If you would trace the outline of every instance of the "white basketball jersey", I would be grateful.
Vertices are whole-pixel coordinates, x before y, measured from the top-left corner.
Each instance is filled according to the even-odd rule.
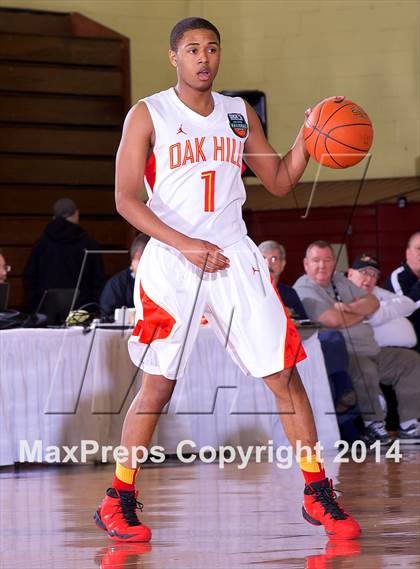
[[[248,124],[245,103],[241,98],[232,98],[213,92],[214,110],[207,118],[188,108],[178,97],[174,89],[171,88],[144,99],[152,118],[155,134],[155,146],[146,166],[145,183],[149,198],[147,205],[167,225],[191,237],[207,240],[223,248],[240,240],[246,233],[246,227],[242,218],[242,208],[246,195],[241,177],[243,148],[248,135]]]

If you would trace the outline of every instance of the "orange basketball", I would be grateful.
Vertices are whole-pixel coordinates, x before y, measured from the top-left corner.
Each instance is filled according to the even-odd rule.
[[[342,100],[333,98],[325,100],[317,105],[305,121],[304,130],[304,138],[308,152],[316,161],[324,166],[337,169],[347,168],[356,164],[364,158],[372,145],[373,135],[373,127],[368,115],[360,106],[346,99]]]

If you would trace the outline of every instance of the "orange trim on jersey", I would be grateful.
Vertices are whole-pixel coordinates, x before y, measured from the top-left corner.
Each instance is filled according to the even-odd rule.
[[[149,344],[153,341],[167,338],[171,333],[176,322],[174,318],[163,308],[150,299],[144,291],[140,282],[140,297],[143,309],[143,320],[138,320],[133,332],[133,336],[138,337],[138,342],[145,344]]]
[[[152,152],[146,164],[145,173],[145,177],[150,187],[152,192],[153,192],[154,187],[156,179],[156,157],[154,153],[155,152]]]
[[[215,188],[215,180],[216,170],[211,170],[213,171],[202,172],[201,177],[205,182],[205,189],[204,212],[214,212],[215,206],[214,200]]]
[[[287,310],[284,306],[283,302],[271,275],[270,276],[270,280],[280,302],[286,317],[287,322],[284,351],[284,369],[292,368],[299,362],[303,360],[307,357],[306,353],[302,345],[302,342],[298,332]]]

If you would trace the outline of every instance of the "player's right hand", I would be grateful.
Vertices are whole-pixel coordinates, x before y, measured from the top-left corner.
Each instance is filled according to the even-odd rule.
[[[179,250],[188,260],[203,271],[213,273],[230,267],[230,260],[222,254],[222,250],[217,246],[207,241],[193,238],[188,238],[188,241],[185,242]]]

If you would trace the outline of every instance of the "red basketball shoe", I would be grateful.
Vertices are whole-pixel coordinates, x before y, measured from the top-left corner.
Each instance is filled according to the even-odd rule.
[[[133,542],[129,543],[125,543],[111,544],[98,551],[95,557],[95,563],[102,569],[111,569],[129,567],[137,567],[140,556],[152,552],[152,547],[150,543]]]
[[[323,480],[306,485],[304,491],[304,498],[302,510],[303,517],[310,523],[314,525],[323,525],[328,536],[340,539],[353,539],[359,537],[361,533],[360,525],[346,512],[338,505],[332,483],[328,478]]]
[[[114,488],[109,488],[103,501],[94,515],[94,520],[98,527],[108,533],[108,536],[111,540],[121,542],[148,542],[151,538],[151,530],[140,522],[136,513],[137,507],[141,512],[143,506],[137,500],[137,492],[123,491],[119,491]]]
[[[361,547],[360,542],[352,540],[336,540],[329,540],[325,547],[325,553],[323,554],[307,557],[305,569],[329,569],[333,566],[329,561],[338,557],[355,557],[361,555]]]

